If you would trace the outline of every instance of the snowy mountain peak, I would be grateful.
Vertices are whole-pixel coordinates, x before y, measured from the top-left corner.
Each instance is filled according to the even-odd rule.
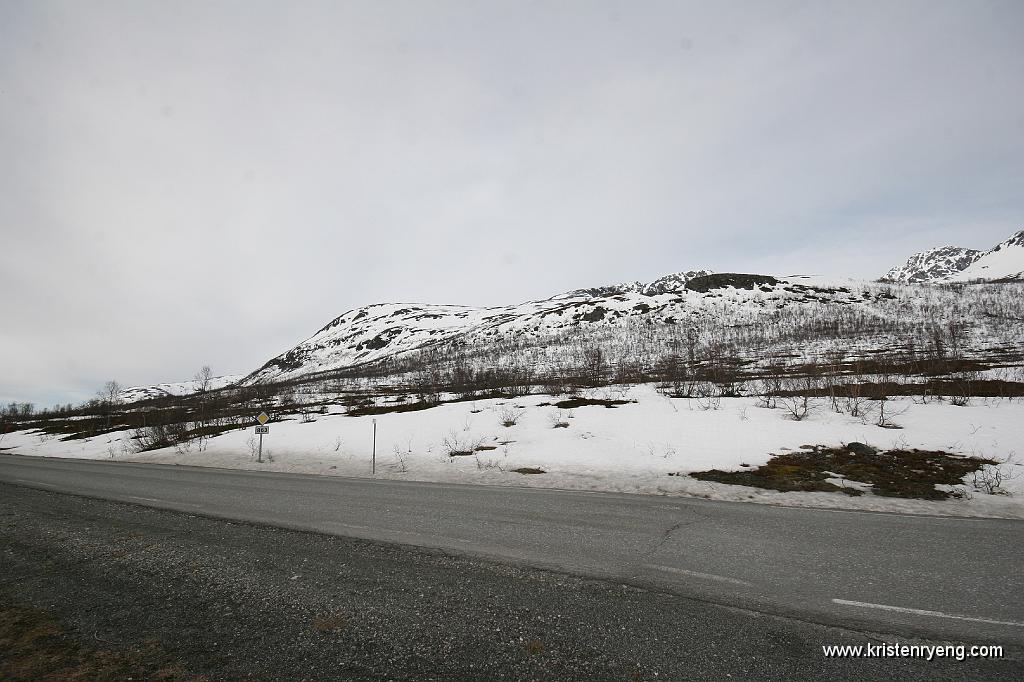
[[[1000,251],[1005,248],[1014,247],[1024,247],[1024,229],[1016,233],[1008,239],[992,249],[992,252]]]
[[[1005,280],[1018,281],[1024,280],[1024,231],[1023,229],[981,256],[967,268],[953,276],[948,280],[966,282],[984,280],[1007,281]]]
[[[552,297],[552,300],[585,296],[612,296],[630,293],[639,293],[647,296],[651,296],[683,290],[688,282],[695,278],[712,274],[711,270],[702,269],[678,272],[661,277],[649,283],[644,283],[639,281],[574,290]]]
[[[684,288],[687,283],[696,278],[713,274],[711,270],[693,270],[671,274],[660,278],[642,287],[641,293],[651,296],[680,290]]]
[[[947,245],[915,254],[909,258],[905,264],[892,268],[881,278],[886,281],[902,283],[914,283],[938,281],[962,271],[976,261],[984,253],[976,250]]]
[[[946,283],[985,280],[1015,280],[1024,279],[1024,230],[1020,230],[1005,241],[987,251],[980,251],[952,246],[944,246],[915,254],[903,265],[891,269],[881,280],[902,283]]]

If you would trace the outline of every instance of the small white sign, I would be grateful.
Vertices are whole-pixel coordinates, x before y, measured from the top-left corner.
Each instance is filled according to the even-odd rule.
[[[269,434],[269,426],[256,426],[255,428],[255,432],[257,435],[262,434]]]

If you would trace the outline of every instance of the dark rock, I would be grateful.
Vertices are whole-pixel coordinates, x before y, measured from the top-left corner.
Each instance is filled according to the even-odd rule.
[[[878,449],[860,442],[852,442],[846,445],[846,449],[850,452],[860,455],[870,455],[878,453]]]

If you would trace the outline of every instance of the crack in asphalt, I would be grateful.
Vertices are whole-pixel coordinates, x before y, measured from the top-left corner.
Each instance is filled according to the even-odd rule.
[[[664,531],[662,536],[649,551],[645,554],[645,558],[651,557],[666,544],[671,537],[673,533],[683,525],[682,522],[677,522]]]
[[[699,510],[692,508],[680,508],[679,511],[686,511],[692,516],[686,520],[677,521],[664,530],[662,536],[656,540],[654,544],[643,556],[644,560],[651,558],[655,554],[670,540],[675,532],[684,527],[689,527],[701,521],[709,518],[706,514],[702,514]]]

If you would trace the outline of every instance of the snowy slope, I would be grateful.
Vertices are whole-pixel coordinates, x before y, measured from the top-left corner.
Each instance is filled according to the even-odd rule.
[[[195,380],[181,382],[165,383],[149,386],[128,387],[120,393],[121,402],[130,403],[138,401],[169,396],[180,396],[190,394],[198,391]],[[216,390],[238,382],[245,375],[227,375],[212,378],[210,384],[210,390]]]
[[[363,364],[444,343],[484,346],[506,339],[538,339],[572,329],[622,328],[631,321],[667,324],[702,316],[722,317],[722,307],[729,307],[728,317],[735,323],[752,325],[763,312],[806,303],[846,305],[864,302],[863,289],[851,280],[826,281],[804,276],[785,278],[724,273],[707,275],[705,270],[666,276],[648,284],[619,285],[574,291],[543,300],[495,308],[473,308],[451,305],[409,304],[376,304],[348,311],[290,350],[274,358],[244,380],[243,384],[292,379],[305,375]]]
[[[1006,279],[1013,279],[1024,280],[1024,229],[979,257],[967,268],[946,278],[945,281],[962,281]]]
[[[1024,229],[988,251],[979,251],[952,246],[944,246],[916,254],[904,264],[893,268],[883,276],[882,281],[905,283],[941,283],[1007,279],[1024,279]]]

